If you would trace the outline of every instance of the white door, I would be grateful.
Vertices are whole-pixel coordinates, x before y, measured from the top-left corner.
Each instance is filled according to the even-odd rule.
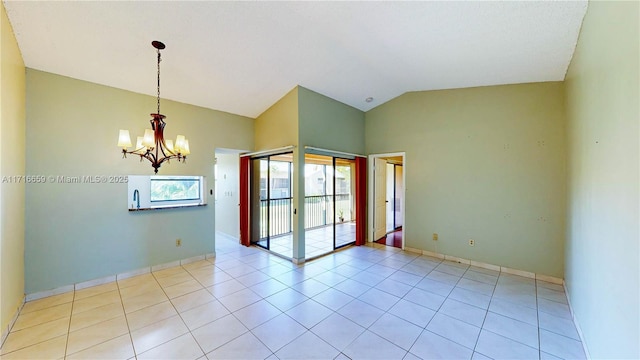
[[[403,226],[403,216],[402,212],[403,204],[404,199],[403,198],[404,191],[403,186],[403,166],[395,166],[395,190],[396,196],[394,200],[395,202],[394,206],[395,214],[395,222],[394,226],[397,228]]]
[[[374,197],[375,201],[374,220],[374,240],[377,240],[386,235],[386,160],[383,159],[375,158],[374,169]]]
[[[394,221],[395,209],[394,203],[395,181],[395,165],[387,163],[386,166],[386,232],[388,233],[393,231],[395,227]]]

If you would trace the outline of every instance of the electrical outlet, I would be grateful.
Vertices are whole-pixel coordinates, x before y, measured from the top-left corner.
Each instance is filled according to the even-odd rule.
[[[475,246],[475,241],[473,239],[469,239],[469,246]]]
[[[438,235],[437,233],[433,233],[433,241],[437,241],[438,239]]]
[[[180,247],[182,244],[182,240],[180,239],[176,239],[176,247]]]

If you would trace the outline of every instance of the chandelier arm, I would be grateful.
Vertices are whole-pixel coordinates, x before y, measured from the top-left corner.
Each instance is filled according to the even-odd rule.
[[[161,164],[166,161],[169,162],[169,160],[173,157],[165,157],[161,159],[157,165],[158,165],[159,168]]]
[[[142,155],[142,154],[146,153],[146,149],[144,146],[142,147],[131,151],[130,153]]]
[[[156,162],[154,154],[151,152],[146,153],[148,154],[143,155],[143,157],[150,161],[153,165]]]

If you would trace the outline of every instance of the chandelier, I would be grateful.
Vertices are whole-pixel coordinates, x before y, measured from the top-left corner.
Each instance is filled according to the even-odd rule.
[[[156,173],[163,162],[169,162],[170,159],[176,159],[180,162],[186,162],[186,156],[190,154],[188,140],[182,135],[178,135],[176,139],[175,146],[172,140],[165,140],[163,132],[166,124],[164,120],[166,117],[160,113],[160,67],[161,57],[160,50],[164,49],[165,45],[161,42],[153,40],[152,44],[157,52],[157,113],[149,114],[153,117],[150,121],[151,125],[151,129],[146,129],[143,136],[137,136],[136,147],[132,150],[127,150],[127,148],[132,146],[128,130],[120,130],[119,134],[118,147],[122,147],[123,159],[128,154],[140,155],[140,162],[144,159],[149,160]]]

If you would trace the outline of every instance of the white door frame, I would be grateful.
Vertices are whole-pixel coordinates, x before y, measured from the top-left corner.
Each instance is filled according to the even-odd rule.
[[[374,190],[374,166],[376,158],[384,158],[401,156],[403,165],[402,180],[403,187],[402,192],[402,200],[401,212],[404,220],[403,223],[402,249],[405,249],[406,225],[406,215],[405,211],[406,197],[406,152],[396,152],[390,153],[372,154],[368,156],[368,205],[367,240],[369,242],[374,242],[374,211],[375,205]]]

